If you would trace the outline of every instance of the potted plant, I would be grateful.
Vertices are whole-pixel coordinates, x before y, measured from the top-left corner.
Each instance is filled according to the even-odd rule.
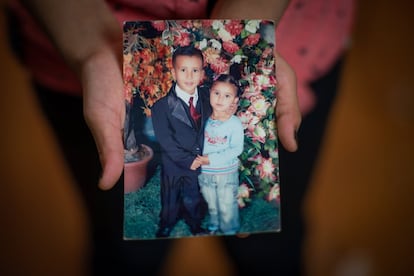
[[[135,192],[144,185],[147,178],[147,167],[148,163],[153,157],[153,150],[147,145],[139,143],[137,133],[137,122],[134,110],[133,102],[126,101],[126,115],[124,127],[124,193]]]

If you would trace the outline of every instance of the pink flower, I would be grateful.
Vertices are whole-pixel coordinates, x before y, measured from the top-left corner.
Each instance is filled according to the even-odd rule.
[[[249,198],[250,196],[250,189],[247,185],[246,183],[241,183],[243,184],[239,185],[238,192],[238,196],[236,197],[241,198]]]
[[[259,42],[260,38],[260,34],[256,33],[254,34],[252,34],[248,36],[245,40],[245,45],[251,46],[255,45]]]
[[[186,46],[190,45],[191,41],[190,37],[190,33],[186,32],[179,32],[179,34],[178,36],[174,36],[174,45],[178,45],[184,47],[182,46]]]
[[[185,20],[181,21],[180,25],[185,28],[190,29],[193,27],[193,24],[191,20]]]
[[[217,74],[221,74],[226,72],[227,71],[229,66],[226,61],[226,60],[220,57],[221,58],[216,59],[215,62],[214,62],[210,64],[211,69]]]
[[[243,98],[250,99],[252,97],[256,96],[261,95],[261,91],[259,87],[257,86],[253,86],[247,86],[244,90],[243,95],[242,93]]]
[[[266,178],[266,177],[273,181],[276,177],[275,176],[275,170],[276,168],[274,164],[273,163],[272,158],[263,158],[261,163],[258,164],[256,168],[259,172],[260,178]]]
[[[245,111],[247,112],[240,112],[239,111],[238,116],[243,126],[243,129],[247,129],[248,126],[252,116],[251,112]]]
[[[279,202],[280,200],[280,188],[278,184],[274,184],[276,185],[273,185],[269,192],[268,197],[267,195],[267,200],[270,201],[275,200]]]
[[[239,50],[239,46],[235,43],[232,41],[227,41],[223,42],[223,48],[228,52],[232,54],[233,54]]]
[[[225,25],[225,29],[233,36],[236,36],[240,34],[244,27],[243,26],[240,22],[235,20],[231,20],[230,22]]]
[[[250,135],[252,136],[253,141],[257,141],[261,143],[265,143],[266,139],[266,132],[262,125],[256,125],[256,126]]]
[[[245,199],[249,199],[250,195],[251,187],[250,189],[246,183],[242,183],[238,188],[238,190],[237,201],[240,208],[242,208],[246,206]]]
[[[249,159],[247,160],[252,161],[256,163],[259,164],[261,163],[263,159],[262,155],[258,154],[254,156],[249,158]]]
[[[160,20],[158,21],[154,21],[153,20],[152,25],[157,31],[161,31],[165,30],[166,26],[165,21]]]
[[[251,106],[247,109],[250,111],[260,117],[265,116],[268,108],[270,107],[270,103],[266,101],[266,99],[261,95],[257,96],[251,97]]]
[[[208,28],[210,28],[212,25],[214,21],[215,20],[202,20],[202,22],[201,22],[203,27]]]
[[[255,84],[259,86],[261,90],[262,89],[267,89],[270,85],[270,78],[268,76],[261,74],[257,74],[254,76],[254,80]]]

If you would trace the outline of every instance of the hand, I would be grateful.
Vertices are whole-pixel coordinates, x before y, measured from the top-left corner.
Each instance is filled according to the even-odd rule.
[[[191,170],[195,170],[201,166],[201,162],[196,158],[196,160],[195,158],[191,166],[190,167]]]
[[[210,164],[209,160],[208,155],[202,156],[198,155],[196,159],[196,160],[200,162],[201,165],[206,165]]]
[[[297,132],[300,126],[301,120],[301,115],[298,102],[296,87],[296,76],[293,70],[287,62],[282,58],[278,52],[275,53],[276,63],[276,76],[278,84],[276,112],[279,140],[287,151],[293,152],[298,149],[297,136]]]
[[[92,56],[83,64],[81,74],[83,88],[84,90],[83,95],[84,113],[85,119],[94,137],[100,158],[103,172],[99,182],[99,187],[104,190],[112,188],[118,180],[122,173],[124,163],[123,152],[123,135],[122,131],[125,117],[125,108],[123,94],[123,83],[120,63],[117,57],[120,53],[115,53],[116,50],[110,49],[103,49]]]
[[[36,0],[27,0],[22,2],[39,22],[67,62],[82,81],[84,112],[85,119],[94,137],[98,150],[103,171],[99,184],[100,189],[109,189],[113,187],[121,175],[124,163],[123,154],[122,133],[125,111],[123,92],[122,69],[122,29],[118,21],[105,1],[90,1],[74,0],[70,1]]]

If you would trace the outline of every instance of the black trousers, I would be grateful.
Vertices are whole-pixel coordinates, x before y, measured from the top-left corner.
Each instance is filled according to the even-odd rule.
[[[161,191],[161,202],[160,225],[161,228],[167,227],[172,228],[176,223],[178,219],[183,218],[190,227],[192,229],[197,229],[201,224],[204,214],[203,210],[205,205],[204,200],[200,192],[198,182],[197,176],[168,176],[162,173]]]
[[[326,122],[330,113],[331,107],[334,102],[341,73],[342,61],[339,61],[325,76],[312,83],[311,86],[317,97],[317,104],[311,113],[304,117],[298,134],[299,150],[294,153],[289,153],[280,145],[279,150],[279,157],[281,205],[281,220],[282,232],[273,234],[255,234],[243,239],[232,237],[223,238],[227,250],[235,264],[239,275],[284,275],[288,276],[303,275],[302,252],[302,245],[307,231],[302,212],[303,203],[315,163],[318,157],[319,151],[325,132]]]
[[[114,188],[108,191],[102,191],[97,188],[97,182],[101,172],[99,158],[93,138],[83,118],[82,103],[80,98],[52,91],[40,86],[35,85],[38,99],[46,117],[52,126],[65,158],[78,185],[77,187],[85,203],[90,224],[92,241],[91,240],[92,255],[88,263],[92,264],[93,275],[152,275],[157,273],[161,266],[170,244],[170,240],[142,241],[123,241],[123,176]]]

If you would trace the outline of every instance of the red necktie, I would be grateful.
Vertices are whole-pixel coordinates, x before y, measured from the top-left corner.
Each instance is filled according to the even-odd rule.
[[[189,106],[190,114],[195,123],[198,124],[199,122],[199,120],[201,116],[196,110],[193,103],[193,97],[190,97],[189,102]]]

